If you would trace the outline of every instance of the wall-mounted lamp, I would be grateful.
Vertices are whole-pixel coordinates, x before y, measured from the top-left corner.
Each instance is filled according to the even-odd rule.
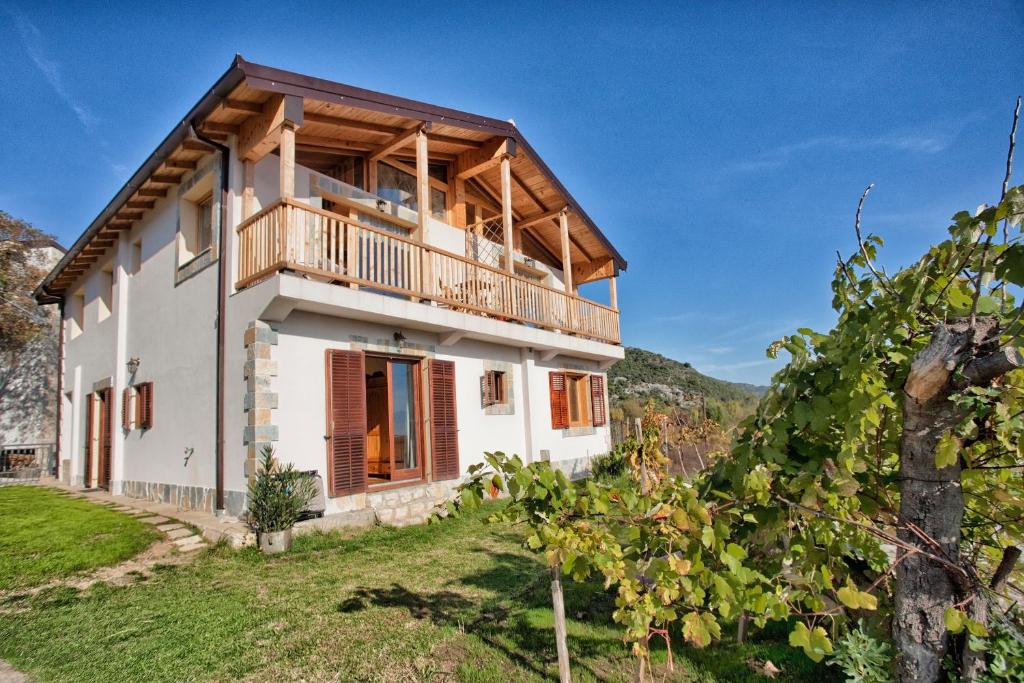
[[[127,369],[130,375],[134,375],[137,371],[141,363],[140,359],[136,357],[133,357],[126,363]]]
[[[404,335],[401,331],[396,331],[393,335],[394,340],[399,346],[408,339]]]

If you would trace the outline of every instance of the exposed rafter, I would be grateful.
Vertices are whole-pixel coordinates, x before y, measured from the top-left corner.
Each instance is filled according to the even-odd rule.
[[[510,138],[495,137],[482,144],[480,148],[462,153],[456,158],[455,167],[456,177],[461,180],[466,180],[477,176],[485,171],[500,165],[503,158],[515,156],[516,148],[514,139]]]
[[[373,150],[369,155],[368,159],[371,163],[383,159],[395,151],[403,147],[412,142],[421,130],[429,132],[431,125],[427,122],[423,122],[404,130]]]

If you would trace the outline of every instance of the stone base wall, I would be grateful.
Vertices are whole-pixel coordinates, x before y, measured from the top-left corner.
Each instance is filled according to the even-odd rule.
[[[433,514],[438,506],[452,497],[454,488],[459,485],[460,480],[449,481],[402,487],[389,490],[366,493],[366,506],[374,511],[378,521],[384,524],[400,526],[423,523]]]
[[[556,461],[550,463],[552,469],[561,470],[569,479],[574,480],[591,476],[591,462],[595,456],[592,457],[585,457]]]
[[[127,480],[119,483],[123,495],[130,497],[177,506],[181,510],[194,510],[214,513],[216,491],[212,488]],[[225,511],[232,516],[240,516],[245,508],[246,493],[241,491],[224,490]]]
[[[244,399],[244,409],[247,416],[243,434],[243,442],[246,447],[246,460],[244,464],[244,476],[248,479],[256,473],[258,459],[265,448],[270,447],[278,440],[278,428],[273,421],[273,411],[278,406],[278,394],[272,391],[272,378],[277,375],[277,363],[272,358],[272,348],[278,344],[278,334],[268,323],[258,320],[250,322],[243,339],[247,358],[244,369],[247,390]]]

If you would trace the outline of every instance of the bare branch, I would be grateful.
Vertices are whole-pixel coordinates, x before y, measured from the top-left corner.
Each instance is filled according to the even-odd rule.
[[[1009,146],[1006,164],[1006,171],[1002,185],[1001,200],[1005,197],[1009,187],[1010,178],[1011,178],[1016,135],[1021,107],[1021,97],[1018,95],[1014,112],[1011,132],[1009,138]]]
[[[1022,362],[1020,355],[1015,348],[1001,348],[989,354],[976,358],[968,363],[963,370],[964,375],[972,385],[985,385],[997,378],[1021,366]]]

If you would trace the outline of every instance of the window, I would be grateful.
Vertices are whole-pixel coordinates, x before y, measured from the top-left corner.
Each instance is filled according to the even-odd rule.
[[[71,340],[76,337],[84,331],[84,313],[85,305],[84,292],[80,291],[71,296],[69,300],[68,325],[68,336]]]
[[[152,428],[153,424],[153,382],[146,382],[134,385],[135,401],[135,426],[141,429],[146,430]]]
[[[129,266],[129,274],[134,275],[138,273],[141,269],[142,261],[142,243],[140,239],[132,244],[131,255]]]
[[[378,162],[377,194],[385,199],[417,211],[416,177],[385,162]],[[438,220],[445,220],[446,214],[446,196],[444,192],[432,187],[430,191],[431,215]],[[447,174],[447,167],[442,164],[428,164],[428,174],[433,178],[445,181]]]
[[[604,387],[604,376],[557,371],[549,373],[549,385],[552,425],[553,429],[564,429],[605,425],[607,420]]]
[[[180,196],[179,205],[179,234],[178,238],[179,252],[179,265],[194,258],[211,248],[213,241],[214,217],[215,204],[213,192],[214,172],[209,172],[199,179]]]
[[[99,290],[97,320],[100,322],[110,317],[112,309],[113,293],[113,271],[111,266],[103,269],[99,274],[100,281]]]
[[[508,403],[508,396],[505,372],[496,370],[489,370],[484,373],[482,380],[483,406],[487,407],[497,405],[503,405]]]

